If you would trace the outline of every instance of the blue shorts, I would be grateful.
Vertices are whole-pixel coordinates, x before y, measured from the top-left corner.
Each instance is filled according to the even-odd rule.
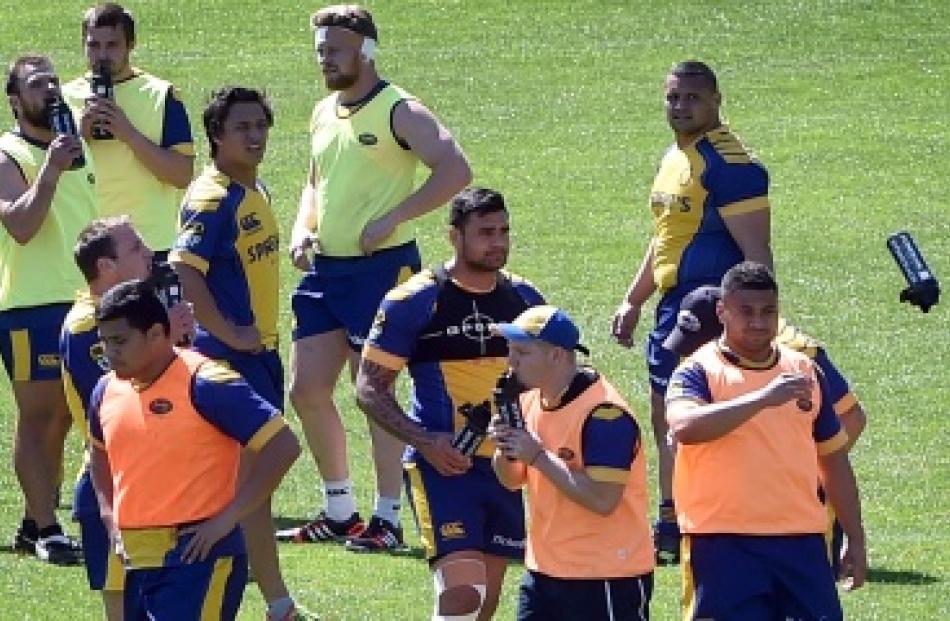
[[[381,301],[388,291],[421,270],[421,260],[416,242],[411,242],[399,246],[382,250],[365,257],[339,258],[317,256],[312,269],[303,278],[291,298],[294,316],[293,341],[341,329],[345,330],[350,347],[356,351],[360,351],[374,319]]]
[[[280,411],[284,411],[284,371],[278,350],[268,350],[257,353],[233,352],[225,359],[220,361],[226,364],[244,378],[250,387],[274,407]]]
[[[72,306],[72,302],[14,309],[0,312],[0,355],[11,381],[30,381],[59,380],[61,376],[61,360],[59,352],[59,337],[66,316]]]
[[[728,619],[732,621],[757,621],[763,619],[784,619],[789,617],[802,621],[837,621],[843,617],[823,535],[757,536],[724,534],[683,536],[683,600],[686,619]]]
[[[443,477],[421,458],[417,457],[403,465],[408,497],[412,506],[427,558],[431,563],[450,553],[469,550],[479,551],[520,561],[524,558],[525,536],[524,511],[520,491],[510,491],[501,485],[491,466],[490,459],[478,457],[473,458],[473,467],[467,472],[459,476]]]
[[[248,576],[247,555],[212,557],[204,561],[150,569],[132,569],[127,572],[124,602],[125,619],[131,620],[148,619],[157,621],[195,619],[235,620],[241,602]]]
[[[97,591],[123,591],[126,574],[121,560],[114,551],[105,526],[102,520],[88,468],[85,468],[75,486],[73,504],[73,519],[79,524],[83,553],[83,560],[90,589]]]
[[[681,360],[678,355],[664,348],[662,344],[676,326],[680,305],[684,297],[695,289],[706,284],[718,285],[718,282],[712,283],[695,282],[676,286],[664,293],[656,308],[655,324],[653,330],[648,335],[645,346],[645,353],[650,385],[653,391],[661,396],[665,395],[669,379]]]
[[[529,571],[523,576],[519,589],[517,621],[574,621],[580,619],[587,621],[645,621],[649,619],[649,604],[652,596],[653,584],[653,572],[635,577],[604,579],[564,579],[552,577],[538,572]]]

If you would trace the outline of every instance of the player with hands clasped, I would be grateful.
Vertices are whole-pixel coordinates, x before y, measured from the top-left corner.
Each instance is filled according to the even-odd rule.
[[[688,618],[749,618],[842,619],[842,613],[825,539],[827,516],[815,490],[819,480],[846,536],[840,571],[848,590],[862,586],[867,574],[866,547],[857,486],[847,454],[848,437],[834,409],[827,382],[809,356],[773,342],[778,328],[778,288],[770,270],[760,263],[744,262],[730,269],[723,278],[717,312],[723,326],[722,337],[699,348],[676,369],[668,386],[666,416],[676,445],[673,490],[679,525],[684,535],[684,605]]]
[[[509,341],[509,362],[515,376],[528,389],[520,399],[494,420],[489,434],[498,443],[492,462],[501,483],[513,491],[525,485],[528,495],[529,523],[525,564],[527,569],[520,586],[518,621],[621,620],[648,620],[653,581],[654,555],[647,513],[646,466],[639,428],[628,405],[610,383],[594,368],[578,365],[575,351],[587,353],[574,322],[564,311],[551,306],[537,306],[523,312],[514,321],[492,327]],[[516,412],[523,413],[523,429]]]

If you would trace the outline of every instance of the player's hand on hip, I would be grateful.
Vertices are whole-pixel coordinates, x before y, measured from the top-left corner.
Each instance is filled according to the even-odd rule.
[[[862,587],[866,580],[868,569],[868,564],[866,550],[866,546],[864,542],[854,542],[846,537],[843,548],[840,561],[840,573],[839,578],[843,580],[843,588],[848,591],[852,591]]]
[[[233,325],[231,339],[228,345],[239,351],[253,353],[257,353],[263,349],[262,341],[260,332],[254,325],[245,326]]]
[[[618,307],[613,317],[612,323],[611,332],[617,343],[625,347],[631,347],[633,344],[633,333],[638,323],[641,309],[625,300]]]
[[[310,233],[296,241],[292,242],[289,253],[292,264],[298,269],[302,271],[307,271],[311,269],[314,261],[314,254],[320,250],[319,239]]]
[[[800,373],[781,373],[759,391],[759,404],[764,407],[772,407],[784,404],[794,399],[803,404],[809,403],[808,407],[802,407],[803,411],[811,408],[810,403],[812,393],[813,381],[810,376]]]
[[[183,562],[188,563],[205,561],[214,545],[235,528],[237,521],[227,509],[221,513],[198,524],[180,530],[178,536],[193,535],[181,555]]]
[[[46,162],[48,166],[51,166],[60,172],[67,170],[72,166],[74,160],[83,154],[81,140],[77,137],[65,134],[61,134],[56,136],[50,144],[47,151]]]
[[[387,238],[391,235],[398,223],[391,213],[370,222],[364,228],[360,237],[360,245],[363,253],[368,255],[376,249]]]
[[[472,462],[470,457],[464,455],[451,445],[451,434],[431,434],[431,442],[420,445],[416,447],[426,461],[440,474],[444,476],[455,476],[463,474],[471,468]]]

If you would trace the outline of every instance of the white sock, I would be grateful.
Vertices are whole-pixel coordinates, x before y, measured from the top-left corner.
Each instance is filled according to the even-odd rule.
[[[351,479],[347,479],[339,481],[324,481],[324,492],[326,511],[327,517],[335,521],[346,521],[356,510],[355,499],[353,495],[353,485]]]
[[[401,497],[387,497],[377,495],[373,514],[376,516],[386,520],[395,526],[399,526],[399,515],[401,504]]]
[[[283,619],[294,606],[294,600],[288,596],[287,597],[283,597],[271,602],[267,606],[267,619]]]

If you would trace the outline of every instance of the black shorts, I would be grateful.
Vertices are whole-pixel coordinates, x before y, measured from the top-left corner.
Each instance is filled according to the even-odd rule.
[[[554,578],[538,572],[527,571],[523,577],[520,585],[517,614],[518,621],[644,621],[649,619],[649,606],[653,588],[653,572],[636,577],[605,579],[570,579]]]

